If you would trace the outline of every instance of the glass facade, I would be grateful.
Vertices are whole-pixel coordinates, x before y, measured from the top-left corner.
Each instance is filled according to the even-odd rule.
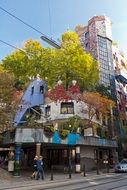
[[[107,85],[108,87],[110,84],[110,75],[114,74],[113,73],[113,69],[112,54],[112,42],[108,39],[98,35],[98,51],[99,55],[100,69],[100,82]]]

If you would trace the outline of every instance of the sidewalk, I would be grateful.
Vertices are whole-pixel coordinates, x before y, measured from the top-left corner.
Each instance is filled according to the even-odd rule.
[[[51,180],[51,173],[45,173],[45,178],[42,182],[42,180],[32,180],[30,176],[31,176],[31,173],[27,171],[25,171],[21,172],[21,176],[19,177],[15,177],[10,174],[8,174],[8,172],[2,169],[2,171],[0,168],[0,188],[1,190],[8,189],[25,189],[25,186],[27,190],[30,189],[36,189],[40,187],[43,185],[44,188],[44,186],[46,187],[57,184],[62,184],[75,183],[80,181],[84,181],[90,179],[102,179],[106,177],[109,177],[115,175],[111,170],[110,173],[100,173],[100,175],[98,175],[97,176],[96,171],[89,172],[85,175],[87,176],[85,178],[84,175],[80,173],[81,174],[72,173],[71,175],[71,179],[69,178],[69,174],[66,173],[66,174],[55,172],[53,175],[53,180]],[[36,185],[36,188],[35,187]]]

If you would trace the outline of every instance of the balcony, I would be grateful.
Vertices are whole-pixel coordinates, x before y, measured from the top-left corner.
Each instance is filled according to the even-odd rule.
[[[18,143],[36,143],[34,142],[50,143],[70,145],[81,145],[85,146],[102,147],[108,147],[117,148],[118,146],[117,141],[115,140],[109,140],[97,137],[89,136],[83,136],[77,133],[69,133],[65,139],[61,139],[58,132],[57,131],[50,137],[45,136],[43,129],[25,128],[16,128],[16,134],[14,130],[13,132],[8,131],[4,132],[3,139],[3,144]]]
[[[84,136],[86,137],[82,138],[82,142],[78,142],[78,144],[86,145],[88,146],[92,146],[107,147],[112,147],[117,148],[118,146],[117,141],[115,140],[109,140],[96,137],[88,136]]]

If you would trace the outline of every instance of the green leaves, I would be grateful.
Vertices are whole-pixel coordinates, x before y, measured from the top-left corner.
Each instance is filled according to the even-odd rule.
[[[21,51],[17,50],[10,55],[6,57],[2,62],[2,66],[7,70],[11,71],[14,75],[16,81],[20,81],[24,82],[24,84],[28,82],[30,78],[34,78],[38,73],[42,79],[46,78],[49,86],[51,89],[55,85],[57,81],[61,79],[67,88],[71,82],[74,78],[82,87],[86,89],[95,84],[98,80],[98,64],[90,55],[85,52],[81,46],[78,36],[75,32],[70,32],[70,31],[63,34],[62,37],[61,48],[59,49],[49,48],[45,48],[37,41],[31,39],[25,42],[24,46]]]

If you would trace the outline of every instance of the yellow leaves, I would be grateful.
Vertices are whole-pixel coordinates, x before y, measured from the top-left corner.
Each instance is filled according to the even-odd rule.
[[[0,73],[3,73],[4,71],[4,69],[2,65],[0,65]]]
[[[62,40],[63,44],[62,44],[63,46],[65,42],[66,46],[67,44],[70,45],[71,44],[72,45],[76,44],[76,46],[80,44],[80,41],[78,36],[75,32],[69,31],[65,33],[62,35]]]
[[[17,50],[10,55],[6,57],[3,61],[4,68],[8,69],[8,70],[13,72],[16,79],[16,80],[19,79],[25,82],[28,82],[30,76],[36,76],[37,72],[41,77],[43,79],[48,78],[48,81],[47,81],[50,86],[53,86],[55,81],[56,83],[60,78],[66,86],[73,80],[75,79],[82,87],[86,87],[94,84],[98,79],[98,70],[97,63],[90,55],[85,52],[81,46],[80,41],[78,35],[74,32],[69,32],[71,31],[64,33],[62,36],[62,44],[60,49],[48,48],[46,48],[42,47],[40,43],[31,39],[25,42],[24,46],[22,47],[23,51],[21,51]]]
[[[42,48],[42,47],[39,41],[34,40],[30,39],[26,41],[23,48],[25,50],[33,50],[34,51],[43,49]]]

